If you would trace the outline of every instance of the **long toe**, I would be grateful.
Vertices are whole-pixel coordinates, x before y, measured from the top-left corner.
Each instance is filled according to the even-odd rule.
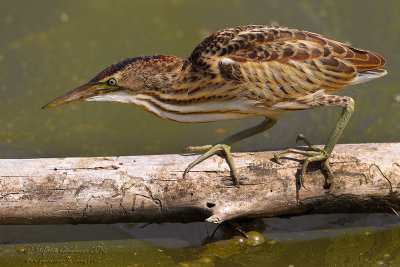
[[[189,171],[195,166],[214,154],[219,151],[223,151],[226,161],[230,168],[232,179],[234,180],[235,186],[239,184],[237,173],[234,163],[232,155],[230,151],[231,147],[225,144],[217,144],[215,145],[209,145],[193,147],[189,147],[184,150],[186,153],[203,152],[205,151],[205,153],[201,155],[186,168],[183,174],[183,179],[184,179]]]
[[[300,181],[301,185],[305,188],[304,184],[306,172],[309,163],[314,162],[320,161],[323,165],[324,169],[327,170],[328,175],[327,179],[327,183],[332,181],[333,177],[333,173],[331,168],[329,164],[329,154],[323,150],[314,150],[315,147],[311,145],[310,147],[311,151],[307,151],[295,149],[290,148],[280,152],[276,153],[274,157],[277,162],[277,163],[281,164],[280,159],[279,159],[281,155],[286,154],[299,154],[307,157],[305,159],[302,164],[300,176]]]

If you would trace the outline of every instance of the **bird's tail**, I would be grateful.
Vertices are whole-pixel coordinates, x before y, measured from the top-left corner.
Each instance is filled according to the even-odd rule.
[[[373,70],[361,71],[358,73],[358,77],[351,83],[352,85],[366,82],[383,76],[387,74],[387,71],[383,69],[375,69]]]

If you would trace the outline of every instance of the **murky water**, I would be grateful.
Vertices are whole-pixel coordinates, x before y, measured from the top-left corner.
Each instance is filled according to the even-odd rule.
[[[0,10],[0,158],[57,157],[178,153],[186,146],[212,143],[236,131],[257,123],[261,118],[202,124],[182,124],[164,121],[136,107],[121,104],[77,102],[49,110],[39,109],[47,102],[85,82],[107,66],[123,58],[142,55],[161,54],[173,54],[183,58],[188,56],[197,43],[213,31],[227,27],[251,24],[277,24],[316,32],[353,45],[379,52],[387,59],[388,75],[372,82],[344,89],[340,93],[355,98],[356,111],[344,133],[340,143],[383,142],[398,142],[400,129],[400,53],[400,2],[396,0],[378,1],[347,1],[343,0],[305,1],[213,1],[209,0],[195,1],[121,1],[34,1],[23,0],[11,2],[1,1]],[[311,261],[311,253],[318,253],[318,257],[334,260],[329,264],[341,266],[346,261],[351,265],[367,254],[373,265],[387,254],[392,255],[382,264],[393,264],[393,249],[398,253],[398,228],[393,226],[382,232],[365,235],[357,233],[346,233],[341,237],[307,240],[308,230],[300,228],[295,231],[300,233],[304,230],[305,240],[293,242],[283,240],[278,243],[242,249],[240,254],[217,258],[217,264],[253,265],[260,262],[248,262],[248,253],[260,261],[267,255],[274,255],[276,265],[304,265],[323,261]],[[237,151],[280,148],[293,146],[298,133],[303,133],[316,143],[324,143],[340,111],[330,108],[298,112],[284,115],[270,131],[237,144],[233,149]],[[41,226],[44,231],[42,236],[35,235],[35,228],[24,226],[12,228],[1,226],[0,233],[9,232],[9,238],[0,235],[0,243],[49,242],[72,241],[67,238],[49,240],[43,237],[50,228]],[[194,260],[207,247],[201,246],[196,249],[168,250],[172,257],[159,262],[167,264],[168,259],[175,263]],[[131,236],[117,226],[91,226],[100,237],[107,230],[106,240],[127,238]],[[362,241],[378,247],[392,245],[392,251],[364,249],[355,249],[339,262],[337,251],[353,250],[352,244]],[[52,233],[63,233],[62,226],[53,227]],[[100,240],[94,233],[85,239],[71,240]],[[181,225],[176,225],[177,230],[186,231]],[[84,231],[85,227],[78,226],[75,231]],[[177,235],[176,242],[186,242]],[[385,240],[379,235],[390,236],[390,240]],[[284,229],[285,234],[290,236],[290,229]],[[156,231],[152,239],[160,238]],[[325,225],[323,229],[329,230],[331,225]],[[364,227],[374,227],[373,222]]]

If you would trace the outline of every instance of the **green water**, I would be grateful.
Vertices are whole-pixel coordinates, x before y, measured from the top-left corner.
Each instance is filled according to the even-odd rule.
[[[252,119],[202,124],[182,124],[164,121],[136,107],[120,104],[79,102],[48,110],[39,109],[47,102],[85,82],[110,64],[127,57],[156,54],[172,54],[185,58],[204,37],[216,30],[227,27],[251,24],[277,24],[320,33],[335,39],[378,52],[387,59],[387,76],[368,83],[344,89],[339,93],[354,97],[357,109],[339,142],[344,143],[381,142],[398,142],[400,129],[400,53],[400,4],[399,0],[317,1],[249,1],[243,0],[221,1],[202,0],[140,1],[107,0],[87,1],[10,1],[0,0],[0,158],[58,157],[178,153],[187,146],[213,143],[231,133],[257,123],[260,119]],[[399,241],[398,228],[394,226],[384,230],[376,230],[369,235],[345,233],[339,237],[297,241],[284,241],[274,244],[240,247],[238,254],[211,258],[211,264],[250,266],[265,261],[278,266],[296,265],[356,265],[367,257],[365,264],[377,264],[379,260],[389,265],[393,264]],[[128,239],[129,235],[112,226],[94,226],[89,229],[98,229],[89,233],[78,225],[74,231],[78,233],[75,239],[69,240],[62,225],[52,229],[59,239],[46,239],[48,227],[35,228],[30,226],[0,226],[0,243],[5,243],[0,251],[0,260],[14,257],[21,258],[4,252],[13,244],[51,242],[78,242],[97,242],[107,233],[103,240],[117,240],[107,245],[110,249],[101,260],[105,262],[128,252],[124,247],[139,246],[153,265],[157,263],[164,265],[196,260],[208,249],[205,245],[190,249],[168,249],[156,257],[157,247],[136,239],[118,247],[118,241]],[[340,111],[330,108],[287,114],[268,132],[244,141],[233,147],[237,151],[280,148],[293,146],[298,133],[303,133],[316,143],[324,144]],[[133,265],[134,258],[129,258],[120,265]],[[374,220],[365,227],[376,225]],[[44,235],[35,234],[39,228]],[[219,133],[221,127],[226,133]],[[375,246],[383,249],[370,249]],[[302,233],[301,227],[296,231]]]

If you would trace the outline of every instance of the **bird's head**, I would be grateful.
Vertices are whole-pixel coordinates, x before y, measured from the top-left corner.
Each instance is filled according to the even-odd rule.
[[[92,80],[57,98],[42,107],[42,109],[46,109],[72,102],[81,100],[88,101],[97,101],[127,103],[132,103],[132,99],[141,92],[150,88],[159,88],[171,85],[172,80],[170,78],[174,76],[169,74],[176,72],[182,66],[182,59],[172,56],[157,55],[159,56],[152,56],[129,58],[125,59],[110,66],[95,76]]]

